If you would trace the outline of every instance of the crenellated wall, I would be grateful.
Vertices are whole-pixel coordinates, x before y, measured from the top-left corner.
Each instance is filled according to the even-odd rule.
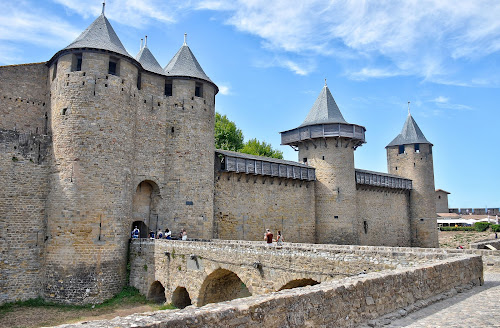
[[[215,218],[215,237],[222,239],[253,240],[262,240],[266,229],[270,229],[276,237],[278,229],[282,232],[284,239],[289,242],[315,243],[316,230],[314,198],[314,181],[303,181],[284,178],[249,175],[241,173],[222,172],[218,171],[215,178],[214,208]]]

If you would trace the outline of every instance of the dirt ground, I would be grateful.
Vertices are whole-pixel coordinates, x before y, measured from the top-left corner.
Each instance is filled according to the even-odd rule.
[[[11,311],[0,315],[0,327],[30,328],[59,325],[60,324],[94,320],[111,319],[120,316],[125,316],[131,314],[158,310],[158,306],[141,304],[137,305],[131,304],[119,308],[95,309],[68,309],[52,307],[18,307]]]
[[[459,245],[467,249],[471,243],[487,240],[495,239],[495,233],[490,231],[481,232],[471,231],[438,231],[440,248],[457,248]]]

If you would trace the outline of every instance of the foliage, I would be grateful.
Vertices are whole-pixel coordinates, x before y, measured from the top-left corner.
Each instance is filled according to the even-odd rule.
[[[468,226],[459,226],[457,227],[451,226],[449,227],[440,227],[440,230],[443,231],[475,231],[474,227]]]
[[[176,307],[171,303],[163,305],[162,304],[159,308],[159,310],[168,310],[177,309],[177,307]]]
[[[488,222],[478,222],[474,223],[474,229],[479,232],[483,232],[483,231],[487,230],[490,225],[490,223]]]
[[[283,154],[281,151],[272,149],[271,145],[265,142],[261,142],[254,138],[247,141],[244,145],[240,152],[254,155],[274,158],[283,159]]]
[[[239,151],[243,146],[243,140],[244,140],[242,131],[236,127],[236,124],[228,119],[226,115],[222,115],[216,112],[215,117],[215,148],[220,149],[234,151]]]
[[[495,224],[491,226],[492,231],[495,232],[500,232],[500,224]]]

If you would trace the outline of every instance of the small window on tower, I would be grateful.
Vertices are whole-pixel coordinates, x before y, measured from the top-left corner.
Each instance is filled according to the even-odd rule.
[[[405,149],[404,145],[399,145],[399,150],[398,154],[403,154],[405,150]]]
[[[201,83],[196,83],[195,88],[195,96],[198,97],[203,97],[203,84]]]
[[[307,164],[307,158],[305,158],[307,157],[303,158],[303,163],[306,164]]]
[[[57,60],[54,64],[53,71],[52,80],[54,80],[56,78],[57,74],[57,67],[58,63]]]
[[[414,144],[414,149],[416,153],[419,153],[420,151],[419,144]]]
[[[141,73],[138,73],[137,80],[137,89],[140,90],[141,90],[142,84],[142,80]]]
[[[170,81],[166,81],[165,86],[165,96],[169,97],[173,95],[172,90],[173,92],[172,87],[172,82]]]
[[[109,61],[108,70],[108,74],[115,75],[119,75],[119,60],[118,58],[110,57]]]
[[[441,196],[438,196],[439,199],[441,199]]]
[[[78,54],[74,54],[72,58],[72,62],[71,71],[81,71],[82,67],[82,54],[80,53],[76,53]]]

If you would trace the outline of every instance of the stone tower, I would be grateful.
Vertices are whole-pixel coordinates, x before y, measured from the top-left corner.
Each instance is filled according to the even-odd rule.
[[[304,122],[297,128],[281,132],[282,144],[291,146],[299,152],[299,161],[306,163],[316,169],[315,199],[316,221],[316,243],[357,244],[359,227],[356,206],[356,186],[354,164],[354,150],[365,142],[365,127],[347,123],[340,111],[326,83],[311,109]]]
[[[135,59],[127,52],[104,14],[104,9],[102,14],[71,44],[54,55],[49,61],[50,110],[49,117],[53,138],[52,170],[50,176],[50,190],[47,201],[47,235],[46,240],[44,297],[51,301],[83,304],[101,302],[119,292],[126,281],[126,265],[128,242],[132,225],[140,221],[146,230],[167,227],[175,231],[188,225],[191,236],[211,238],[213,228],[214,122],[215,98],[218,88],[205,74],[185,42],[164,71],[145,44]]]
[[[388,171],[391,174],[398,175],[412,180],[412,189],[410,193],[410,200],[409,204],[411,245],[415,247],[439,247],[437,233],[437,228],[435,199],[435,191],[433,165],[432,145],[426,138],[409,112],[407,118],[400,134],[390,143],[386,147],[387,151]]]

